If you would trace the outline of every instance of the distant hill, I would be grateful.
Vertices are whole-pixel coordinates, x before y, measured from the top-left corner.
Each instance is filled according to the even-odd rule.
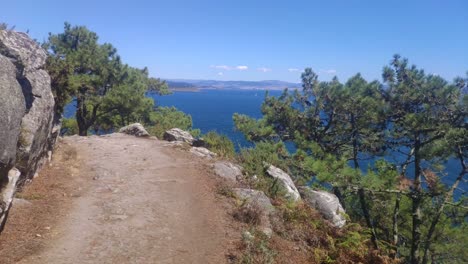
[[[198,80],[176,79],[167,79],[166,81],[170,89],[178,90],[182,90],[186,89],[190,90],[197,89],[225,89],[229,90],[236,89],[253,90],[257,89],[264,90],[282,90],[286,88],[292,89],[301,87],[301,84],[275,80],[255,81],[229,81],[207,80]]]

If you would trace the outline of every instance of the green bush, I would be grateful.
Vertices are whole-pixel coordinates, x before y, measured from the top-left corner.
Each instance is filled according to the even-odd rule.
[[[248,178],[253,179],[254,175],[257,179],[252,181],[253,187],[264,192],[272,198],[281,197],[285,194],[284,188],[274,179],[266,176],[266,168],[265,164],[270,164],[283,169],[287,169],[288,159],[289,155],[284,144],[281,142],[277,143],[263,142],[258,142],[254,148],[250,148],[242,149],[238,159],[248,177]]]
[[[201,133],[201,130],[199,129],[192,129],[188,131],[190,132],[190,134],[195,138],[196,138],[200,137]]]
[[[212,151],[216,153],[221,157],[227,158],[231,158],[235,156],[235,151],[233,142],[226,136],[225,135],[221,135],[213,131],[211,131],[204,135],[203,134],[203,138],[206,143],[207,143],[207,147]]]
[[[282,142],[278,143],[262,142],[258,142],[254,148],[246,148],[242,149],[239,156],[239,160],[243,167],[246,173],[251,176],[255,175],[260,176],[265,176],[265,168],[264,163],[272,164],[278,167],[284,168],[285,166],[284,157],[288,157],[287,151],[285,146]]]
[[[157,107],[154,111],[150,113],[150,120],[146,125],[149,133],[159,138],[163,137],[164,132],[172,128],[179,128],[183,130],[190,130],[192,127],[192,120],[191,116],[186,114],[183,112],[178,110],[174,107]]]
[[[66,136],[78,134],[78,126],[77,122],[75,118],[63,118],[62,121],[62,130],[61,128],[62,133],[61,134]]]

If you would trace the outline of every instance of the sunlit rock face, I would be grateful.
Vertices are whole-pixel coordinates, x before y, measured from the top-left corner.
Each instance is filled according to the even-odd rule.
[[[0,231],[3,226],[14,194],[17,187],[33,177],[48,157],[58,135],[59,128],[54,125],[54,108],[55,104],[49,75],[44,69],[47,57],[47,53],[36,42],[29,38],[27,34],[12,31],[0,30],[0,170]]]

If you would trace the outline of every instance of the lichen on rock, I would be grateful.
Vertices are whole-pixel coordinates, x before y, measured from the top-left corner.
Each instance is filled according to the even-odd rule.
[[[54,110],[55,104],[49,75],[44,69],[48,53],[33,40],[29,38],[27,34],[13,31],[0,30],[0,113],[0,171],[0,204],[1,208],[0,219],[5,219],[9,208],[9,202],[12,198],[18,185],[33,177],[47,159],[47,153],[52,149],[58,135],[57,130],[59,123]],[[11,177],[7,176],[14,166],[20,174],[11,189],[12,182]]]

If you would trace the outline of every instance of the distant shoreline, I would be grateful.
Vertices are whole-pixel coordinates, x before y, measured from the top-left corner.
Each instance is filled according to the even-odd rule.
[[[169,90],[173,92],[200,92],[200,89],[195,87],[191,87],[189,88],[170,88]]]
[[[204,90],[208,90],[227,91],[282,91],[285,89],[287,89],[291,91],[298,89],[299,88],[291,88],[287,87],[283,88],[224,88],[204,87],[193,87],[189,88],[169,88],[170,91],[175,92],[189,92],[193,93],[196,92],[200,92]]]

